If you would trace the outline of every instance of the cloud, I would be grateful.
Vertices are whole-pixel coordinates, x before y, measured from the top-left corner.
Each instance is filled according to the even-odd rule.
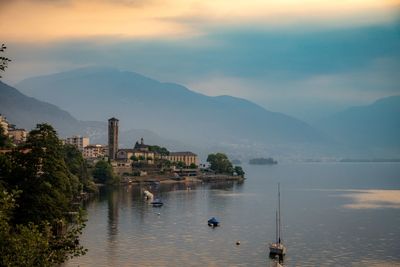
[[[188,31],[184,25],[180,25],[171,21],[169,22],[161,21],[153,14],[158,14],[163,17],[176,14],[174,10],[164,5],[160,4],[155,6],[149,5],[145,8],[138,5],[126,5],[116,4],[112,1],[81,1],[72,0],[51,5],[46,1],[17,1],[13,4],[9,4],[3,7],[1,13],[0,30],[4,38],[9,41],[14,40],[26,42],[45,42],[57,40],[67,40],[71,38],[77,38],[95,36],[106,36],[110,38],[123,37],[131,37],[142,38],[152,36],[178,36]]]
[[[354,0],[340,1],[306,0],[302,1],[292,0],[238,0],[234,2],[227,0],[201,1],[197,0],[171,0],[167,1],[155,0],[90,0],[86,1],[72,0],[33,0],[27,1],[17,0],[15,1],[2,1],[0,15],[0,29],[3,38],[8,41],[20,40],[26,42],[45,42],[54,40],[95,36],[142,38],[160,37],[165,38],[179,38],[197,35],[207,34],[209,30],[223,25],[229,27],[237,27],[243,25],[257,25],[269,28],[302,24],[306,25],[345,26],[351,25],[380,24],[389,22],[398,19],[399,13],[400,0]]]
[[[266,29],[258,25],[251,27],[247,25],[232,28],[224,26],[216,27],[200,35],[193,35],[180,38],[171,38],[155,37],[138,39],[103,36],[94,36],[57,40],[50,42],[26,43],[22,41],[8,42],[7,56],[13,60],[4,76],[5,81],[12,83],[27,77],[72,69],[78,67],[92,65],[109,66],[138,72],[161,81],[181,83],[196,91],[210,95],[228,94],[251,100],[269,109],[308,119],[326,115],[347,106],[371,103],[377,98],[400,93],[400,34],[400,23],[345,28],[311,29],[302,25],[285,29]]]

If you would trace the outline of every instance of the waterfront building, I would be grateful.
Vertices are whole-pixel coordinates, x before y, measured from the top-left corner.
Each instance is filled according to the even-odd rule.
[[[137,151],[149,151],[149,145],[144,144],[144,140],[145,139],[141,138],[141,142],[140,143],[138,142],[135,143],[134,149]]]
[[[131,161],[132,155],[136,158],[138,162],[145,162],[148,164],[154,164],[155,154],[154,152],[150,151],[141,150],[135,149],[119,149],[117,155],[117,160],[120,161]]]
[[[156,157],[156,153],[153,153],[155,152],[149,150],[149,145],[144,144],[144,140],[145,139],[141,138],[141,142],[136,142],[134,148],[132,152],[134,157],[135,157],[140,160],[144,160],[149,164],[154,164],[154,161]]]
[[[127,161],[131,159],[131,158],[134,154],[134,149],[119,149],[116,156],[116,159],[120,161]]]
[[[190,166],[191,164],[195,164],[197,167],[199,164],[199,160],[197,155],[191,152],[185,151],[187,152],[170,152],[169,155],[165,156],[165,159],[169,160],[171,162],[183,162],[186,166]]]
[[[108,120],[108,141],[109,159],[111,160],[115,160],[117,156],[118,148],[118,124],[119,120],[113,117]]]
[[[89,145],[83,148],[83,157],[87,159],[92,158],[102,158],[106,156],[107,156],[108,151],[108,147],[106,145],[96,144],[92,144],[94,145]]]
[[[77,136],[74,136],[66,138],[65,143],[73,145],[78,148],[79,151],[83,152],[84,148],[89,145],[89,138],[87,137]]]

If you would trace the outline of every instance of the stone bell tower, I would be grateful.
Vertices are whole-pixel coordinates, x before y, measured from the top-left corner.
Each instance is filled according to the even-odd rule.
[[[108,141],[109,159],[111,160],[115,160],[118,150],[118,124],[119,120],[113,117],[108,120]]]

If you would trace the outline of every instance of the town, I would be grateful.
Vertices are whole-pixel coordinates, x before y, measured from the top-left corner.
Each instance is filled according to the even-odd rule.
[[[210,154],[205,163],[200,163],[199,157],[195,153],[188,151],[183,151],[171,152],[167,148],[156,145],[145,144],[143,137],[139,140],[130,148],[119,148],[119,120],[113,117],[108,120],[108,144],[91,144],[89,137],[78,135],[71,136],[61,140],[65,144],[72,145],[80,151],[89,168],[95,168],[103,164],[109,164],[112,168],[113,176],[118,177],[117,182],[124,184],[147,182],[186,182],[234,181],[244,181],[244,170],[239,166],[233,167],[231,163],[223,153]],[[0,115],[0,122],[3,130],[3,134],[7,136],[14,146],[23,144],[26,140],[28,133],[25,129],[19,129],[14,125],[8,122],[5,116]],[[105,182],[107,179],[97,179],[97,182],[101,181]]]

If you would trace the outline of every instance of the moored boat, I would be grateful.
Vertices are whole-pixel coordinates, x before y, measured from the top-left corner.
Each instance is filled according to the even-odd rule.
[[[219,226],[219,221],[214,217],[212,217],[212,218],[208,220],[208,224],[210,227],[214,227]]]
[[[150,203],[154,206],[152,207],[159,207],[163,206],[163,202],[159,199],[157,199],[153,201]]]
[[[270,244],[269,247],[270,252],[270,256],[276,256],[283,257],[286,253],[286,248],[283,243],[281,237],[281,222],[280,203],[280,186],[278,183],[278,208],[276,212],[276,242]]]

